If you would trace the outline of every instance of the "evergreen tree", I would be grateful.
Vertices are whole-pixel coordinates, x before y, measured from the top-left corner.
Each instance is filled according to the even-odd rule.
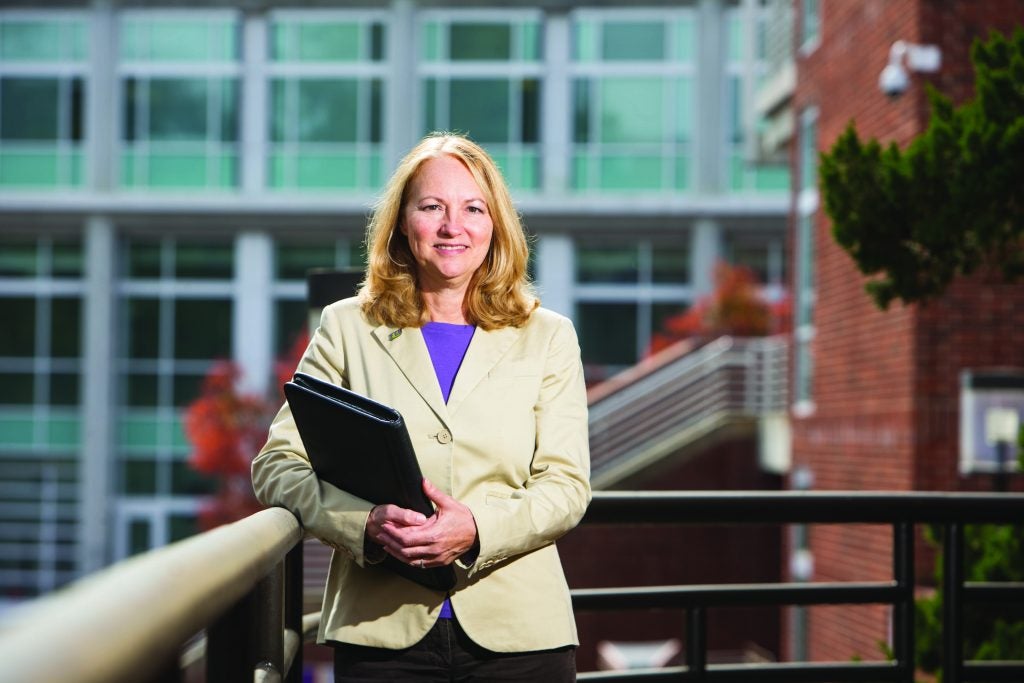
[[[1024,29],[1018,27],[1010,40],[995,31],[985,43],[977,39],[970,50],[976,77],[976,96],[959,107],[929,86],[928,93],[932,112],[928,128],[902,151],[894,143],[884,147],[876,140],[861,141],[852,122],[820,162],[820,177],[825,209],[832,221],[834,237],[870,279],[865,289],[883,310],[896,298],[908,303],[927,300],[942,293],[954,277],[988,267],[998,269],[1010,281],[1024,276],[1024,75]]]

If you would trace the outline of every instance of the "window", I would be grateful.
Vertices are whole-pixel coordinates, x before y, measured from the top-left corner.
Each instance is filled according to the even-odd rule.
[[[443,14],[426,13],[420,26],[421,52],[418,68],[424,98],[422,131],[450,130],[464,133],[487,149],[501,169],[511,187],[528,191],[540,188],[540,127],[542,58],[540,16],[533,11],[524,13],[483,13],[477,16],[460,13],[457,19]]]
[[[207,493],[212,485],[190,469],[186,461],[189,449],[182,427],[183,409],[197,397],[204,377],[214,362],[232,357],[232,305],[233,249],[230,241],[187,242],[178,238],[127,238],[121,253],[120,307],[122,318],[119,366],[121,406],[117,428],[120,474],[119,488],[122,496],[176,497]]]
[[[725,187],[727,191],[783,194],[789,191],[789,168],[786,162],[771,163],[759,161],[754,150],[757,130],[767,124],[764,120],[747,120],[748,114],[753,111],[754,84],[763,80],[768,68],[764,53],[767,12],[764,8],[757,8],[753,13],[740,9],[728,10],[725,26],[727,48],[725,102],[726,123],[725,164],[726,174]],[[748,34],[757,37],[752,41],[747,38]]]
[[[121,185],[127,188],[166,189],[232,189],[239,183],[238,125],[240,92],[239,23],[232,12],[137,12],[122,13],[120,28],[120,74],[122,113]]]
[[[685,191],[693,188],[694,86],[696,41],[694,19],[688,10],[666,10],[657,12],[584,10],[573,13],[572,32],[571,94],[573,111],[572,186],[576,191]]]
[[[52,235],[40,236],[6,234],[0,240],[0,316],[5,330],[0,336],[0,538],[0,594],[31,597],[51,590],[73,578],[75,563],[75,528],[77,517],[78,452],[82,437],[80,391],[82,344],[82,246],[77,236]]]
[[[309,327],[306,275],[313,269],[364,268],[366,260],[361,239],[333,239],[312,237],[300,240],[292,237],[277,241],[275,248],[275,282],[274,286],[275,308],[275,353],[279,358],[287,353]]]
[[[276,189],[301,190],[359,190],[376,189],[383,183],[382,156],[386,34],[385,18],[372,14],[282,12],[272,14],[269,63],[270,83],[268,185]]]
[[[820,42],[821,22],[821,0],[800,0],[800,48],[801,52],[808,53],[814,50]]]
[[[81,188],[84,184],[84,114],[88,49],[87,21],[83,16],[71,13],[0,12],[0,188],[51,189]]]
[[[653,334],[662,329],[667,318],[687,310],[690,300],[690,250],[687,234],[676,239],[618,241],[580,240],[576,246],[576,303],[574,319],[578,327],[584,364],[588,382],[599,381],[635,363],[647,354]]]
[[[799,412],[811,411],[813,404],[812,382],[813,376],[813,364],[812,345],[815,334],[814,315],[816,294],[815,233],[815,218],[819,201],[816,179],[817,141],[817,110],[811,109],[801,112],[798,136],[800,190],[797,202],[795,311],[794,309],[794,391],[795,409]]]

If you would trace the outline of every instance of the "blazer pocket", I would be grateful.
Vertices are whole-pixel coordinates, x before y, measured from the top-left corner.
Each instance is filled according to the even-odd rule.
[[[510,513],[512,510],[511,496],[507,494],[494,493],[490,492],[485,495],[485,504],[488,506],[497,508]]]

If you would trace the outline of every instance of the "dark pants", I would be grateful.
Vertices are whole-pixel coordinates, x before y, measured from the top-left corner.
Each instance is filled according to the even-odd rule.
[[[439,683],[479,681],[518,681],[534,683],[568,683],[576,680],[575,659],[575,647],[568,646],[559,649],[516,653],[498,653],[487,650],[472,642],[454,619],[440,619],[422,640],[410,648],[395,650],[331,642],[334,647],[334,671],[336,683],[358,683],[364,681],[434,681]]]

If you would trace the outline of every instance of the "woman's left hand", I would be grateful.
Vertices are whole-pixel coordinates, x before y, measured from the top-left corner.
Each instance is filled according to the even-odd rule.
[[[390,542],[385,545],[386,550],[400,560],[414,566],[427,568],[449,565],[474,546],[477,534],[476,524],[470,509],[433,485],[428,479],[423,478],[423,490],[436,507],[436,513],[421,524],[401,527],[385,525]]]

